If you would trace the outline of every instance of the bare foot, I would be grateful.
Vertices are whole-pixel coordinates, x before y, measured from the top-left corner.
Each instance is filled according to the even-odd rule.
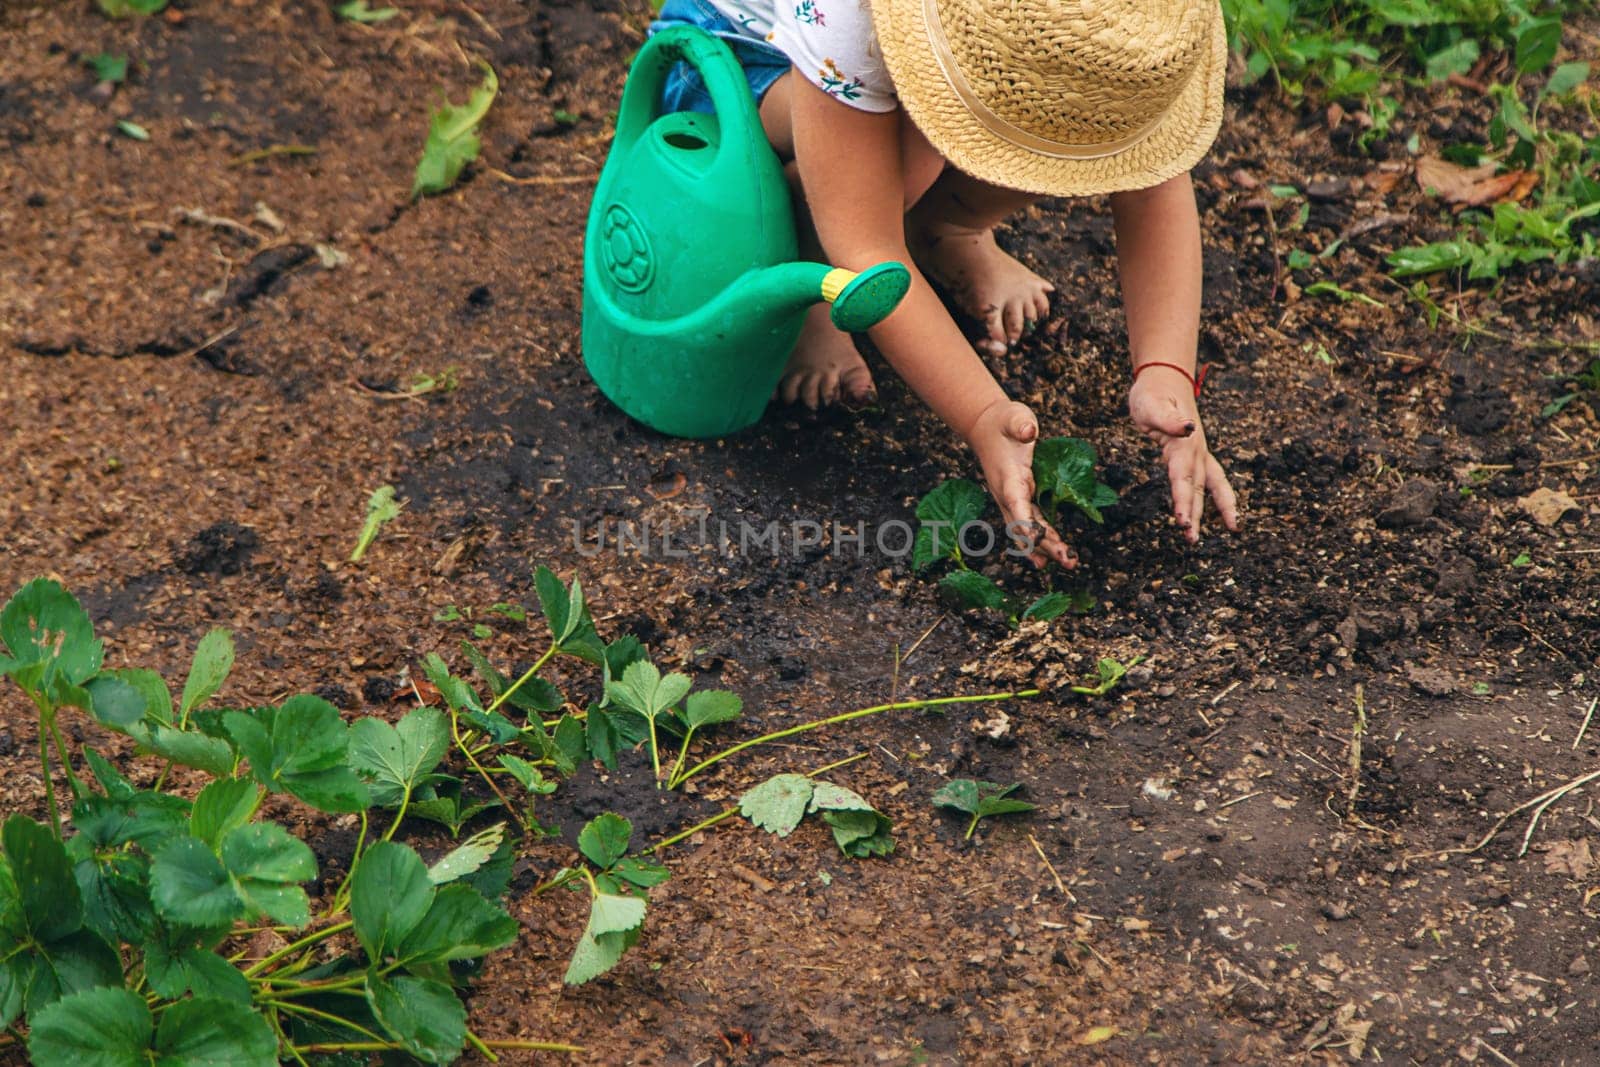
[[[842,401],[848,406],[863,406],[876,400],[876,391],[868,368],[856,349],[852,337],[832,325],[827,304],[818,304],[808,313],[802,333],[777,389],[777,396],[786,404],[802,403],[811,410]]]
[[[946,223],[931,223],[909,236],[914,259],[925,273],[942,285],[964,312],[984,323],[988,335],[974,344],[980,352],[998,357],[1049,314],[1049,295],[1055,287],[998,247],[992,229],[969,230]]]

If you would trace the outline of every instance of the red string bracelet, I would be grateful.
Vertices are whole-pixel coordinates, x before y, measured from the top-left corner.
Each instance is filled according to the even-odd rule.
[[[1151,367],[1163,367],[1177,371],[1192,384],[1196,400],[1200,397],[1205,379],[1210,368],[1210,364],[1201,364],[1198,369],[1198,376],[1192,374],[1180,365],[1159,361],[1150,361],[1137,365],[1133,371],[1133,380],[1137,381],[1140,374]]]

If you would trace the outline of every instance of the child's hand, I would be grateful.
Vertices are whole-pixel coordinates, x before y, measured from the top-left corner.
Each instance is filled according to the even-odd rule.
[[[1001,399],[983,410],[970,432],[969,442],[978,456],[989,491],[1000,507],[1007,531],[1020,546],[1031,549],[1027,558],[1037,567],[1052,560],[1067,568],[1075,567],[1077,560],[1071,550],[1044,518],[1034,501],[1035,487],[1032,471],[1032,457],[1038,434],[1038,425],[1031,411],[1023,404]]]
[[[1238,529],[1237,499],[1221,466],[1208,448],[1189,380],[1163,368],[1154,368],[1137,379],[1129,395],[1129,413],[1135,425],[1161,446],[1168,471],[1175,517],[1185,529],[1185,535],[1192,544],[1199,541],[1206,495],[1208,490],[1225,525],[1231,532]]]

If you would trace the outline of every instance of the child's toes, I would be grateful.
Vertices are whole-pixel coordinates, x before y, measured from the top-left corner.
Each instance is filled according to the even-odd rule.
[[[1007,346],[1006,328],[1003,319],[1003,308],[999,305],[989,305],[984,314],[985,337],[974,343],[979,352],[992,356],[999,356],[1005,353]]]
[[[1003,320],[1006,338],[1011,344],[1015,344],[1021,337],[1026,316],[1023,303],[1019,300],[1012,300],[1007,302],[1003,315]]]
[[[1048,318],[1050,309],[1048,290],[1042,290],[1034,295],[1033,302],[1033,318],[1036,323]]]
[[[845,402],[853,406],[864,406],[876,401],[875,387],[869,370],[863,364],[847,370],[840,378],[840,392]]]

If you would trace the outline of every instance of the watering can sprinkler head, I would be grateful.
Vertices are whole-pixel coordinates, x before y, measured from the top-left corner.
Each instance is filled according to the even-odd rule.
[[[875,265],[859,273],[836,267],[826,275],[821,284],[821,296],[831,304],[830,319],[837,328],[845,332],[862,332],[878,324],[892,313],[909,290],[911,280],[909,270],[899,262],[890,261]]]

